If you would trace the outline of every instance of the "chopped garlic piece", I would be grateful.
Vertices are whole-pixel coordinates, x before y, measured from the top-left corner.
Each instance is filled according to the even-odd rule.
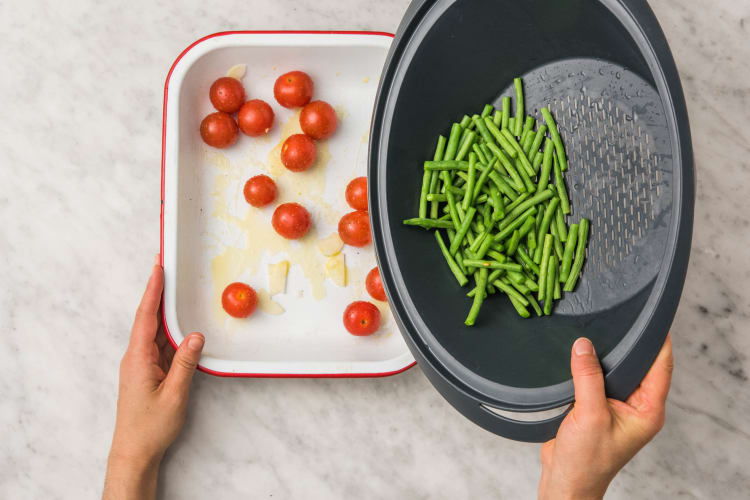
[[[257,291],[258,297],[258,307],[265,313],[273,315],[282,315],[285,311],[283,307],[272,299],[270,295],[266,291],[261,289]]]
[[[344,254],[340,253],[329,258],[325,265],[327,274],[335,284],[342,287],[346,287],[347,273]]]
[[[278,293],[284,293],[286,287],[286,283],[289,266],[289,262],[285,260],[277,263],[268,265],[268,271],[269,293],[272,296]]]
[[[343,242],[339,237],[338,233],[333,233],[325,238],[318,241],[317,245],[320,252],[325,256],[329,257],[335,255],[339,253],[343,247]]]
[[[239,64],[232,66],[228,71],[226,76],[234,78],[240,80],[245,76],[246,72],[246,64]]]

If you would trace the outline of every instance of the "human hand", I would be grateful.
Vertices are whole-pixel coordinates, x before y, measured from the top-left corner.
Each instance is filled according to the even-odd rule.
[[[669,334],[664,344],[651,368],[639,386],[625,402],[605,397],[603,373],[592,343],[586,338],[578,339],[573,346],[571,358],[571,367],[575,389],[575,403],[559,428],[556,438],[543,444],[541,450],[542,472],[538,493],[541,500],[571,499],[584,500],[602,498],[609,484],[619,470],[647,443],[662,429],[665,418],[665,403],[670,384],[673,365],[671,338]]]
[[[204,343],[204,337],[198,333],[193,333],[185,338],[176,352],[169,343],[158,318],[164,279],[163,270],[159,264],[157,255],[145,292],[136,313],[129,344],[120,364],[119,389],[116,423],[113,440],[108,462],[103,498],[155,498],[159,463],[168,446],[174,441],[183,426],[191,383]]]

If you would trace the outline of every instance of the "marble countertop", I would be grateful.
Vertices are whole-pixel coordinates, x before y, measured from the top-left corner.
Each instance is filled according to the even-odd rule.
[[[162,88],[169,65],[183,48],[204,34],[231,29],[352,29],[394,31],[407,5],[407,0],[297,2],[289,0],[149,2],[35,1],[0,3],[0,93],[5,103],[0,129],[0,310],[3,331],[0,346],[0,498],[92,498],[100,494],[114,419],[117,368],[154,253],[158,251],[158,231]],[[469,422],[449,406],[416,368],[391,378],[342,380],[226,380],[201,374],[196,377],[185,430],[165,458],[160,481],[161,497],[168,498],[534,498],[540,469],[537,446],[499,439]],[[750,133],[745,123],[750,112],[750,4],[729,0],[714,0],[709,10],[702,2],[651,0],[680,69],[690,114],[696,160],[698,195],[691,263],[683,298],[673,326],[676,366],[665,428],[614,480],[608,498],[745,498],[750,487],[750,384],[748,320],[750,316]]]

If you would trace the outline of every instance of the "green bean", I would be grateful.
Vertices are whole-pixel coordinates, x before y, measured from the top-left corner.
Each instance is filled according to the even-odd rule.
[[[543,246],[537,248],[543,248],[540,260],[538,283],[539,288],[537,296],[537,300],[545,300],[546,292],[546,285],[548,277],[547,267],[548,267],[550,255],[552,251],[552,236],[549,234],[545,234]]]
[[[541,239],[543,239],[544,235],[540,233],[541,225],[544,213],[544,210],[540,210],[537,214],[536,221],[536,228],[535,230],[537,238],[537,242],[540,246],[542,244]]]
[[[514,298],[510,296],[508,296],[509,299],[511,303],[514,307],[516,311],[519,315],[520,316],[525,319],[530,317],[530,314],[528,310],[519,302]]]
[[[519,160],[529,176],[534,176],[535,172],[523,149],[518,142],[515,137],[506,130],[500,131],[508,141],[513,149],[517,152]]]
[[[427,194],[426,198],[428,202],[446,202],[448,197],[444,194]]]
[[[521,283],[505,278],[500,280],[507,285],[512,287],[523,295],[530,292],[529,288],[527,288],[523,283],[523,279]]]
[[[486,181],[489,176],[493,171],[491,167],[484,167],[479,177],[474,186],[473,198],[476,199],[483,186],[485,185]],[[472,199],[470,203],[475,202]]]
[[[582,268],[585,255],[587,241],[589,228],[589,219],[582,218],[579,224],[578,233],[578,238],[575,258],[568,277],[563,288],[564,291],[571,292],[574,290]]]
[[[452,179],[455,181],[455,185],[457,185],[468,182],[468,176],[467,172],[461,171],[457,171],[456,174],[458,178],[456,179]],[[462,188],[460,188],[464,190],[466,189]]]
[[[448,264],[451,271],[461,287],[462,287],[468,283],[468,279],[467,278],[449,252],[443,241],[442,237],[440,235],[439,231],[435,231],[435,236],[442,253],[445,259]]]
[[[535,263],[533,261],[522,247],[519,247],[516,251],[516,256],[518,256],[522,262],[522,265],[528,270],[532,271],[534,274],[539,275],[540,271],[539,266]]]
[[[492,284],[488,282],[487,285],[487,293],[491,295],[496,293],[496,289],[495,288]]]
[[[480,116],[484,118],[488,116],[494,111],[494,107],[490,104],[485,104]]]
[[[537,246],[537,240],[536,229],[535,224],[534,226],[528,234],[527,237],[527,247],[531,250],[535,250]]]
[[[565,217],[562,211],[561,205],[558,205],[555,216],[557,226],[558,234],[562,243],[567,241],[568,233],[567,225],[565,221]]]
[[[527,152],[529,158],[533,165],[537,155],[539,154],[539,150],[544,140],[547,129],[547,127],[545,124],[541,124],[536,132],[530,148]]]
[[[543,161],[543,165],[542,166],[537,189],[539,191],[544,190],[548,184],[553,164],[553,159],[554,149],[550,140],[546,139]]]
[[[495,143],[487,145],[494,155],[500,162],[512,179],[517,191],[523,192],[527,191],[525,185],[522,179],[510,161],[500,149]]]
[[[492,171],[489,175],[490,180],[495,184],[500,191],[510,199],[513,200],[517,199],[519,195],[517,193],[510,183],[505,180],[505,178],[497,173],[496,171]]]
[[[537,174],[538,172],[539,174],[540,166],[542,165],[543,159],[543,154],[539,153],[538,152],[532,161],[532,166]]]
[[[483,164],[487,164],[488,160],[477,143],[472,144],[472,150],[477,154],[479,162]]]
[[[444,156],[443,160],[453,160],[455,156],[458,149],[460,136],[463,132],[462,128],[459,123],[454,123],[452,126],[447,145]]]
[[[528,114],[525,119],[524,126],[520,137],[524,138],[532,131],[536,123],[536,119]],[[522,145],[524,141],[521,141]]]
[[[541,111],[550,132],[560,164],[561,169],[563,172],[567,170],[567,160],[565,150],[557,127],[555,121],[547,107],[543,107]]]
[[[545,211],[540,228],[537,234],[540,235],[545,235],[548,233],[551,221],[558,203],[559,203],[559,199],[555,197],[551,199]],[[542,257],[541,253],[542,249],[538,246],[535,252],[534,262],[540,263],[537,257],[541,258]]]
[[[450,176],[447,171],[442,171],[441,176],[446,186],[447,206],[454,226],[454,230],[458,230],[460,226],[461,220],[458,215],[457,208],[453,192],[450,190],[451,184]]]
[[[511,98],[508,96],[504,96],[502,99],[502,122],[501,120],[502,129],[508,129],[509,127],[510,112],[511,102]]]
[[[465,259],[464,258],[463,263],[467,268],[472,267],[481,268],[496,269],[500,269],[508,271],[522,271],[522,266],[517,264],[505,262],[500,262],[483,260]]]
[[[531,180],[531,178],[524,167],[521,162],[517,159],[515,162],[515,167],[521,177],[525,187],[526,187],[527,192],[533,193],[536,189],[536,185]],[[533,176],[533,169],[532,174]]]
[[[509,296],[514,298],[520,303],[524,306],[528,306],[529,304],[525,297],[516,290],[511,286],[498,279],[493,282],[493,285],[505,293]]]
[[[492,159],[494,158],[494,156],[487,146],[487,143],[482,142],[479,146],[481,150],[488,162]]]
[[[494,114],[493,115],[493,122],[496,127],[500,127],[502,122],[502,112],[499,110],[495,110]]]
[[[476,133],[473,131],[467,129],[467,135],[461,144],[455,159],[461,161],[468,154],[471,147],[476,139]]]
[[[427,196],[429,189],[431,177],[432,173],[426,169],[423,174],[422,186],[421,188],[419,206],[418,212],[420,218],[426,218],[427,214]]]
[[[494,210],[493,211],[493,221],[498,221],[505,217],[505,208],[503,200],[498,189],[493,186],[490,186],[490,199],[492,202]]]
[[[460,122],[460,124],[464,129],[468,129],[470,124],[472,123],[472,122],[471,118],[467,115],[464,115]]]
[[[472,207],[469,207],[464,218],[463,219],[460,226],[457,230],[456,236],[451,243],[450,249],[450,253],[454,254],[459,248],[470,227],[472,219],[476,213],[476,208]]]
[[[512,133],[514,132],[515,128],[515,119],[514,117],[510,117],[509,119],[509,123],[507,129],[509,131]]]
[[[522,81],[520,78],[515,78],[514,83],[516,95],[516,112],[514,124],[515,128],[514,129],[514,136],[520,136],[522,128],[522,121],[525,113],[524,108],[524,99]]]
[[[523,284],[526,278],[524,274],[521,272],[511,271],[507,271],[507,276],[509,281],[507,281],[509,284],[514,283],[518,283]]]
[[[466,171],[468,170],[469,162],[468,161],[446,160],[441,161],[424,161],[424,170],[459,170]]]
[[[490,249],[493,241],[489,234],[490,233],[485,233],[482,240],[480,245],[474,256],[474,260],[482,260]],[[480,238],[477,238],[476,242]]]
[[[507,207],[511,210],[506,217],[498,226],[498,230],[502,230],[506,227],[529,208],[539,204],[553,197],[553,194],[547,190],[535,194],[532,198],[531,198],[524,201],[513,208]]]
[[[512,223],[498,233],[492,237],[497,241],[501,241],[508,237],[513,231],[522,225],[526,217],[536,213],[536,207],[531,207],[520,216],[515,219]]]
[[[446,138],[441,135],[438,137],[438,141],[433,159],[435,161],[442,161],[446,146]],[[431,176],[429,189],[429,193],[437,193],[438,187],[438,177],[439,175],[437,171],[432,171]],[[438,214],[438,203],[432,202],[430,208],[430,217],[435,218]]]
[[[553,237],[553,247],[558,260],[562,260],[563,254],[563,249],[561,241],[557,229],[557,225],[554,223],[550,223],[550,232]]]
[[[476,165],[477,155],[473,152],[469,154],[469,161],[468,180],[466,184],[466,188],[463,200],[463,209],[468,210],[469,206],[472,202],[474,197],[474,190],[476,178]]]
[[[549,257],[549,262],[546,270],[547,274],[545,288],[544,311],[545,315],[550,315],[552,311],[554,292],[554,286],[556,282],[556,275],[558,268],[557,257],[553,255]]]
[[[488,144],[494,144],[495,140],[494,139],[488,130],[484,119],[479,116],[475,114],[471,117],[476,126],[476,128],[480,135],[484,140]]]
[[[558,196],[560,199],[560,206],[562,210],[563,214],[570,214],[571,210],[567,192],[564,181],[561,168],[559,162],[555,161],[554,163],[554,167],[555,185],[557,189]]]
[[[518,196],[519,197],[507,206],[507,210],[512,214],[514,209],[519,205],[524,202],[528,199],[530,195],[527,193],[523,193]],[[523,211],[522,209],[521,212]]]
[[[534,131],[528,131],[522,138],[521,144],[522,148],[529,159],[531,161],[530,155],[531,151],[531,147],[536,135]]]
[[[518,154],[517,150],[515,150],[511,144],[505,136],[497,126],[490,120],[485,119],[485,123],[489,132],[490,132],[500,146],[504,150],[506,154],[512,158],[516,158]]]
[[[425,229],[437,229],[435,228],[449,229],[454,227],[452,221],[448,220],[443,220],[423,218],[413,218],[409,219],[405,219],[403,222],[404,225],[421,227]]]
[[[485,296],[484,291],[486,286],[488,273],[487,269],[480,269],[479,273],[479,277],[476,281],[477,285],[476,287],[478,291],[475,295],[472,306],[465,321],[465,325],[470,326],[474,325]]]
[[[559,271],[557,271],[555,275],[554,288],[553,295],[553,299],[558,300],[562,298],[560,282],[559,277]]]
[[[510,257],[515,253],[518,247],[520,240],[520,232],[517,228],[512,234],[508,248],[507,253]]]
[[[530,293],[526,295],[525,294],[526,300],[527,299],[537,315],[541,317],[543,314],[543,312],[539,305],[537,301],[533,296],[534,295]]]
[[[538,286],[537,282],[534,281],[527,277],[526,277],[524,282],[523,284],[530,290],[528,291],[537,292],[538,290]]]
[[[569,276],[573,261],[574,249],[575,249],[578,237],[579,225],[574,222],[570,227],[563,256],[561,263],[560,280],[561,282],[565,283]]]
[[[480,205],[483,218],[482,222],[485,227],[491,227],[493,222],[491,215],[491,207],[489,203],[485,203]]]

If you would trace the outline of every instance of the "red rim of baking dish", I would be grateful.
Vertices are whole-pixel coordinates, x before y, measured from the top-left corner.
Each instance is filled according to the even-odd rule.
[[[162,132],[161,176],[160,233],[160,265],[163,266],[164,228],[165,167],[166,132],[168,87],[173,70],[181,59],[195,46],[209,39],[222,36],[241,34],[300,34],[369,35],[395,37],[392,33],[373,31],[329,31],[307,30],[296,31],[274,30],[261,30],[259,31],[227,31],[214,33],[203,37],[192,43],[179,54],[171,66],[166,78],[164,89]],[[294,374],[226,372],[209,369],[198,364],[197,369],[202,372],[221,377],[262,378],[356,378],[385,377],[401,373],[416,365],[416,360],[410,364],[395,371],[368,373],[342,373],[320,374]],[[167,337],[171,345],[177,350],[178,346],[173,339],[168,326],[163,306],[161,309],[162,323]],[[162,303],[164,300],[164,292],[162,292]]]

